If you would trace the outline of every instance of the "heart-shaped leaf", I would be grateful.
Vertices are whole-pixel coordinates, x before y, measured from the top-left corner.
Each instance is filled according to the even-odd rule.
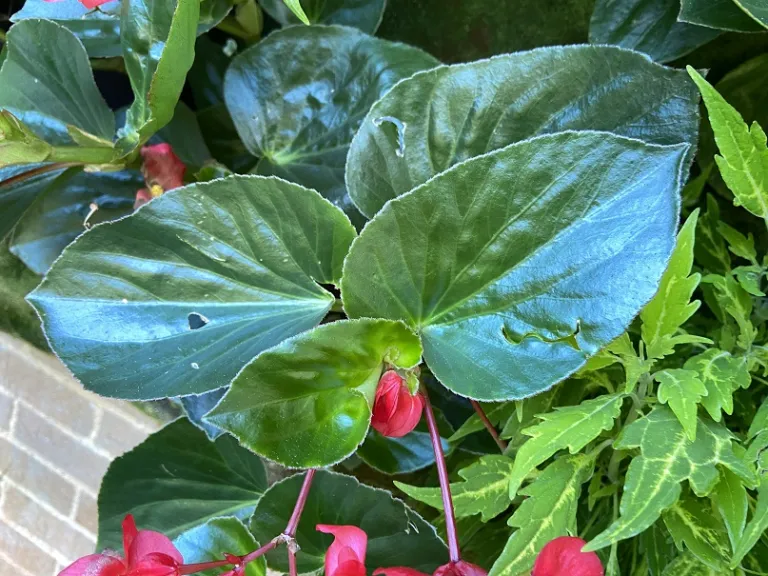
[[[327,324],[291,339],[259,355],[236,376],[228,393],[205,420],[234,434],[242,445],[265,457],[287,466],[307,468],[331,465],[349,456],[364,440],[369,427],[372,406],[378,381],[386,364],[409,369],[420,363],[422,350],[417,336],[402,323],[385,320],[364,319],[356,321],[341,321]]]
[[[335,301],[332,295],[318,285],[339,282],[342,261],[356,232],[343,213],[313,191],[278,179],[253,176],[235,176],[170,191],[123,220],[95,227],[70,245],[29,299],[38,310],[54,350],[86,387],[103,395],[144,399],[200,393],[227,385],[237,372],[259,352],[318,324]]]
[[[529,52],[505,55],[473,63],[441,67],[419,73],[399,83],[370,109],[351,145],[347,164],[346,181],[352,200],[365,215],[371,217],[390,199],[408,191],[460,162],[536,135],[571,130],[602,130],[663,145],[698,142],[699,97],[693,84],[683,71],[666,68],[635,52],[608,46],[573,46],[537,49]]]
[[[428,366],[444,385],[463,396],[490,401],[518,399],[540,393],[581,367],[589,357],[620,335],[655,291],[675,243],[681,173],[686,163],[687,145],[657,146],[607,133],[589,132],[565,132],[530,139],[461,163],[385,206],[366,227],[346,258],[342,287],[344,307],[350,317],[377,317],[403,320],[420,333]]]
[[[437,535],[434,528],[415,512],[388,492],[361,484],[355,478],[319,469],[315,475],[303,514],[298,526],[297,540],[302,552],[297,555],[298,573],[319,575],[323,573],[325,553],[333,540],[331,535],[318,532],[315,528],[317,524],[351,525],[359,527],[367,533],[368,544],[365,562],[368,573],[383,566],[405,566],[431,573],[438,566],[448,561],[446,547]],[[264,494],[251,519],[250,529],[258,541],[265,542],[284,531],[305,476],[298,474],[275,484]],[[267,554],[268,568],[284,573],[289,573],[285,551],[278,550]]]
[[[346,193],[344,182],[344,168],[348,147],[362,119],[376,100],[397,81],[414,73],[439,64],[434,58],[415,48],[374,38],[354,29],[335,26],[294,26],[273,33],[266,39],[236,57],[227,72],[225,82],[225,99],[240,136],[251,153],[262,158],[255,171],[263,175],[276,175],[315,189],[350,215],[360,218]]]
[[[386,0],[304,0],[301,4],[309,23],[314,24],[336,24],[354,27],[373,35],[381,22]],[[299,18],[291,11],[283,0],[260,0],[260,4],[266,12],[283,26],[296,24],[300,22]]]
[[[133,514],[138,526],[143,529],[159,531],[172,539],[214,518],[222,516],[234,516],[244,519],[248,517],[267,487],[266,472],[260,459],[239,447],[233,438],[226,436],[212,442],[186,419],[179,419],[153,434],[137,447],[112,462],[102,482],[98,500],[99,510],[99,549],[107,548],[122,549],[121,523],[126,514]]]

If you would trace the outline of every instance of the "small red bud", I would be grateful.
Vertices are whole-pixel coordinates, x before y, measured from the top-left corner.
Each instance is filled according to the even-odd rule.
[[[371,423],[374,429],[383,435],[389,437],[400,437],[404,436],[413,430],[420,420],[424,405],[423,399],[420,394],[412,395],[408,388],[404,379],[394,370],[388,370],[380,378],[376,392]]]
[[[604,571],[599,558],[594,552],[582,552],[581,549],[587,544],[584,540],[574,537],[559,537],[546,544],[537,557],[532,571],[531,576],[604,576]]]
[[[487,576],[487,571],[477,565],[461,560],[457,562],[452,562],[438,567],[433,574],[433,576]]]

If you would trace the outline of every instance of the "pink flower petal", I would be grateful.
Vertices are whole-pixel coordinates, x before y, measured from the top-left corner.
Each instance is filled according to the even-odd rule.
[[[79,0],[82,5],[88,9],[92,9],[112,1],[114,0]]]
[[[133,571],[133,569],[143,562],[148,562],[156,564],[170,564],[174,562],[177,564],[183,564],[183,557],[170,540],[164,535],[158,532],[147,530],[140,530],[131,544],[127,557],[129,570]]]
[[[161,553],[150,553],[142,558],[139,562],[130,568],[126,576],[178,576],[180,564],[175,558]]]
[[[373,572],[373,576],[429,576],[429,575],[414,569],[406,567],[391,567],[387,568],[378,568]]]
[[[439,567],[435,571],[433,576],[487,576],[487,571],[477,565],[461,560],[454,563],[452,562]]]
[[[580,550],[587,544],[583,539],[572,537],[559,537],[546,544],[537,557],[532,571],[531,576],[604,576],[604,571],[598,556],[593,552],[584,553]]]
[[[367,534],[361,529],[355,526],[320,525],[315,526],[319,532],[331,534],[336,538],[326,552],[325,563],[325,576],[341,576],[337,573],[341,568],[341,564],[346,565],[342,567],[346,570],[352,569],[359,570],[346,564],[356,561],[364,567],[367,545]]]
[[[129,551],[134,540],[138,533],[134,518],[132,514],[127,514],[123,520],[122,524],[123,538],[124,554],[126,559],[129,558]]]
[[[80,558],[60,572],[58,576],[120,576],[126,573],[127,568],[121,559],[113,556],[102,554],[93,554]]]

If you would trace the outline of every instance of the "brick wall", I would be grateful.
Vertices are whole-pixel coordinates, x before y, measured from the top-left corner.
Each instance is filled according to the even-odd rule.
[[[105,399],[85,391],[56,359],[0,332],[0,576],[52,576],[76,558],[94,551],[97,526],[96,498],[101,479],[111,459],[140,443],[159,424],[127,403]]]

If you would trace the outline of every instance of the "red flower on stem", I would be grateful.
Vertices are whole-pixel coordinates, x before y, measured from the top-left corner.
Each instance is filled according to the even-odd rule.
[[[143,161],[142,172],[148,188],[141,189],[137,192],[134,207],[135,209],[167,191],[183,186],[186,166],[173,151],[171,145],[163,143],[155,145],[145,146],[140,150]]]
[[[114,0],[78,0],[83,6],[89,9],[93,9],[99,6],[108,3]],[[57,2],[61,0],[44,0],[47,2]]]
[[[487,572],[479,566],[462,560],[455,562],[450,562],[437,568],[434,572],[432,576],[487,576]],[[373,576],[430,576],[415,569],[404,567],[392,567],[390,568],[378,568],[373,572]]]
[[[604,576],[603,567],[597,554],[593,552],[586,553],[581,551],[586,544],[584,540],[574,537],[559,537],[546,544],[537,557],[532,571],[531,576]]]
[[[424,401],[420,394],[412,395],[404,379],[395,370],[388,370],[380,378],[376,392],[371,423],[374,429],[383,435],[389,437],[400,437],[404,436],[413,430],[419,422],[424,406]]]
[[[346,526],[324,525],[315,526],[318,531],[334,535],[334,541],[326,552],[325,563],[325,576],[366,576],[365,559],[367,544],[367,534],[360,528],[353,526]]]
[[[125,518],[122,525],[123,531],[124,557],[120,557],[117,553],[92,554],[81,558],[62,570],[58,576],[178,576],[183,560],[182,555],[165,535],[149,530],[137,530],[133,516],[129,514]]]

